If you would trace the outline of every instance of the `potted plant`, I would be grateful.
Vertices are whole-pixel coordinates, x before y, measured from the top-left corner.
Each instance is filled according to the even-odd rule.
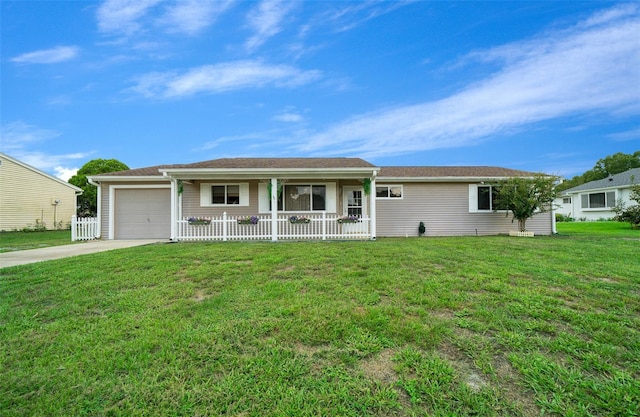
[[[310,223],[311,219],[308,218],[303,216],[298,216],[294,215],[290,217],[289,218],[289,222],[293,224],[306,224]]]
[[[354,215],[348,215],[346,216],[338,217],[337,222],[341,224],[348,223],[357,223],[361,221],[359,217]]]
[[[190,225],[209,225],[211,222],[211,218],[205,217],[189,217],[187,220]]]
[[[257,216],[252,216],[250,217],[242,217],[237,219],[237,223],[243,225],[255,225],[258,223],[259,219]]]

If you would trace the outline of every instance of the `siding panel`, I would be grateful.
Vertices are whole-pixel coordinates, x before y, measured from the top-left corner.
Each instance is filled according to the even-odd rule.
[[[70,224],[71,218],[76,212],[76,193],[74,189],[43,174],[27,168],[6,158],[0,158],[0,230],[14,230],[26,227],[33,227],[37,221],[42,223],[49,229],[55,229],[56,225],[66,227]],[[60,201],[56,206],[52,203],[56,200]]]
[[[492,235],[506,233],[517,228],[517,224],[511,223],[511,216],[506,217],[504,213],[469,213],[469,186],[465,183],[404,183],[404,195],[402,200],[377,200],[377,236],[417,236],[419,221],[424,222],[426,227],[426,236]],[[546,213],[535,216],[527,221],[527,229],[533,231],[537,234],[551,234],[551,213]]]

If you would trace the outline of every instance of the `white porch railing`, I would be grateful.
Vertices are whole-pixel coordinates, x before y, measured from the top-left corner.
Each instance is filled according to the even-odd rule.
[[[222,216],[207,218],[208,224],[191,222],[186,218],[178,221],[177,239],[185,241],[206,240],[219,240],[223,241],[236,240],[269,240],[273,239],[272,228],[272,220],[271,215],[255,216],[258,220],[255,224],[240,224],[239,219],[244,219],[244,216],[228,216],[225,212]],[[293,223],[289,220],[292,214],[278,215],[276,223],[277,227],[276,240],[310,240],[315,239],[319,240],[336,239],[370,239],[370,218],[362,218],[354,223],[341,223],[337,220],[343,216],[323,214],[300,215],[296,216],[309,219],[309,223]]]
[[[97,239],[98,235],[98,218],[79,218],[76,216],[72,216],[71,229],[72,241],[85,240],[92,240]]]

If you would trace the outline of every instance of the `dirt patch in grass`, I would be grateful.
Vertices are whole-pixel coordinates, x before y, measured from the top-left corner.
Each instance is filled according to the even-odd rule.
[[[366,377],[377,381],[387,385],[393,386],[397,394],[403,409],[408,410],[412,408],[411,399],[407,392],[398,385],[399,377],[394,366],[394,358],[396,351],[392,349],[385,349],[377,354],[365,360],[360,363],[360,368]]]
[[[385,349],[377,354],[362,361],[360,366],[365,375],[370,378],[388,384],[394,384],[398,382],[399,378],[394,368],[393,358],[396,353],[391,349]]]
[[[496,373],[496,377],[502,387],[506,386],[510,388],[501,390],[502,395],[509,401],[518,405],[524,416],[541,416],[541,411],[534,401],[534,394],[527,391],[521,384],[521,375],[504,357],[500,356],[495,358],[494,363],[494,368]]]
[[[469,357],[458,348],[449,342],[443,342],[438,349],[438,355],[449,362],[460,376],[461,379],[472,391],[477,392],[488,385],[487,379],[477,367],[472,362]]]
[[[198,289],[192,298],[194,301],[201,302],[211,297],[211,295],[207,294],[206,293],[204,290],[200,289]]]

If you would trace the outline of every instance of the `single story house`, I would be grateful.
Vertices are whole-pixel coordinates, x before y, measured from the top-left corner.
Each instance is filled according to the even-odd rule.
[[[294,239],[374,239],[378,236],[417,236],[420,222],[425,223],[425,236],[486,235],[506,233],[517,228],[505,213],[493,211],[491,183],[497,180],[515,176],[531,176],[530,172],[494,167],[378,167],[360,158],[224,158],[190,164],[164,165],[90,176],[89,181],[98,187],[98,211],[100,234],[107,239],[164,238],[173,240]],[[550,235],[554,230],[554,216],[550,213],[540,213],[527,222],[528,228],[537,234]]]
[[[573,218],[577,220],[592,220],[609,219],[613,218],[615,214],[612,209],[618,202],[622,202],[627,206],[635,204],[630,198],[632,186],[640,184],[640,168],[634,168],[621,173],[612,175],[604,179],[589,182],[563,191],[556,200],[557,212]]]
[[[50,175],[3,153],[0,153],[0,230],[4,231],[19,230],[26,228],[36,228],[59,229],[67,227],[72,216],[76,213],[77,195],[82,194],[82,189]]]

